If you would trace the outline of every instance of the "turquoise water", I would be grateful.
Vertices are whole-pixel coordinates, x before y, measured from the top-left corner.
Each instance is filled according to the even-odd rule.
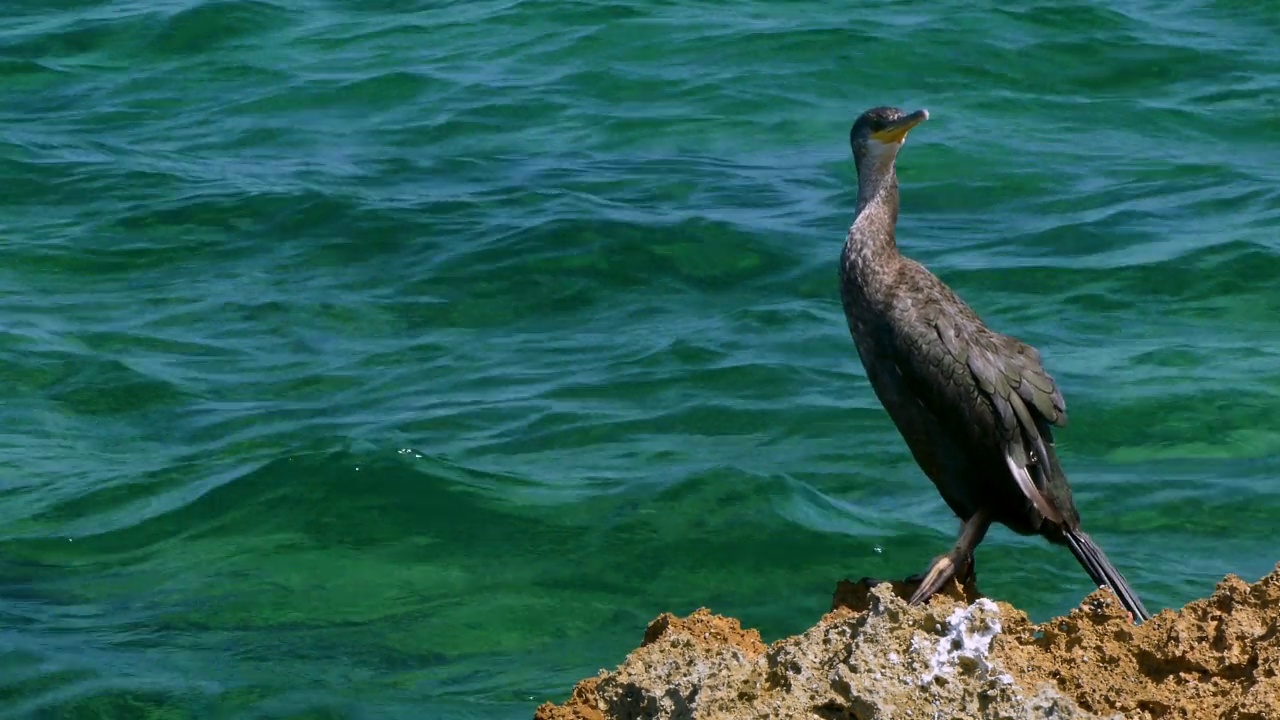
[[[563,701],[575,680],[618,663],[656,613],[708,606],[776,638],[812,624],[842,577],[911,575],[952,544],[957,524],[910,458],[865,381],[839,306],[835,266],[856,193],[846,134],[857,112],[880,103],[931,110],[903,152],[901,246],[952,284],[994,326],[1037,344],[1066,393],[1071,425],[1058,435],[1086,525],[1154,611],[1204,595],[1227,572],[1253,580],[1275,566],[1280,502],[1280,4],[1250,2],[1044,2],[1009,11],[1004,3],[530,2],[39,2],[8,2],[0,42],[0,718],[527,718],[542,700]],[[1090,582],[1065,550],[996,529],[979,550],[980,587],[1045,619],[1078,603]]]

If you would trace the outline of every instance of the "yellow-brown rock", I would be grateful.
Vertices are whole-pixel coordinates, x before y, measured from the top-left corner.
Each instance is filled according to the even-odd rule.
[[[617,669],[579,682],[564,705],[543,704],[535,713],[535,720],[722,720],[742,718],[842,720],[962,718],[1180,720],[1280,720],[1280,567],[1253,585],[1228,575],[1211,596],[1162,613],[1136,627],[1109,591],[1097,590],[1070,614],[1036,625],[1012,605],[983,598],[972,586],[950,588],[923,607],[906,606],[910,584],[839,583],[831,611],[806,632],[765,645],[755,630],[744,630],[737,621],[701,609],[682,619],[665,613],[651,623],[642,642]]]

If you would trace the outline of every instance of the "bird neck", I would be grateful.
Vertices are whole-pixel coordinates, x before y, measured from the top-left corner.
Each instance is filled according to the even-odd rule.
[[[868,207],[874,205],[883,205],[891,207],[895,222],[898,206],[898,181],[894,162],[890,160],[887,164],[880,166],[872,166],[868,168],[859,168],[859,182],[857,204],[857,208],[859,215]]]
[[[892,162],[887,167],[863,173],[861,167],[856,215],[848,236],[845,249],[846,263],[869,269],[886,267],[899,256],[895,240],[895,230],[899,207],[898,182]]]

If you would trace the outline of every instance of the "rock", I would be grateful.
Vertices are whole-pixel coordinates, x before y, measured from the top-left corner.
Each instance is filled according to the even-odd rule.
[[[564,705],[544,704],[536,710],[535,720],[722,720],[744,718],[843,720],[922,719],[964,717],[1001,719],[1264,720],[1280,719],[1280,568],[1252,585],[1229,575],[1210,596],[1136,626],[1109,590],[1096,590],[1068,615],[1036,626],[1015,607],[982,597],[973,585],[953,585],[921,608],[906,605],[912,583],[840,582],[833,597],[832,609],[805,633],[765,645],[757,632],[703,608],[682,619],[665,613],[649,624],[642,642],[617,669],[580,682]]]

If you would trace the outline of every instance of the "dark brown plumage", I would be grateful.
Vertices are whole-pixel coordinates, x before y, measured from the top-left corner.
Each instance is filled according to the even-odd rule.
[[[989,329],[969,306],[924,266],[899,254],[894,237],[898,212],[897,153],[910,129],[928,118],[927,110],[906,114],[896,108],[881,107],[866,111],[852,126],[850,139],[859,179],[857,212],[843,250],[840,269],[841,298],[850,331],[874,391],[900,432],[914,458],[964,525],[954,549],[934,561],[911,602],[922,602],[936,592],[962,567],[972,563],[972,553],[993,521],[1024,535],[1039,534],[1055,544],[1066,545],[1097,585],[1109,585],[1138,621],[1151,617],[1136,594],[1091,538],[1082,530],[1068,481],[1055,452],[1051,426],[1066,425],[1065,401],[1035,348]]]

